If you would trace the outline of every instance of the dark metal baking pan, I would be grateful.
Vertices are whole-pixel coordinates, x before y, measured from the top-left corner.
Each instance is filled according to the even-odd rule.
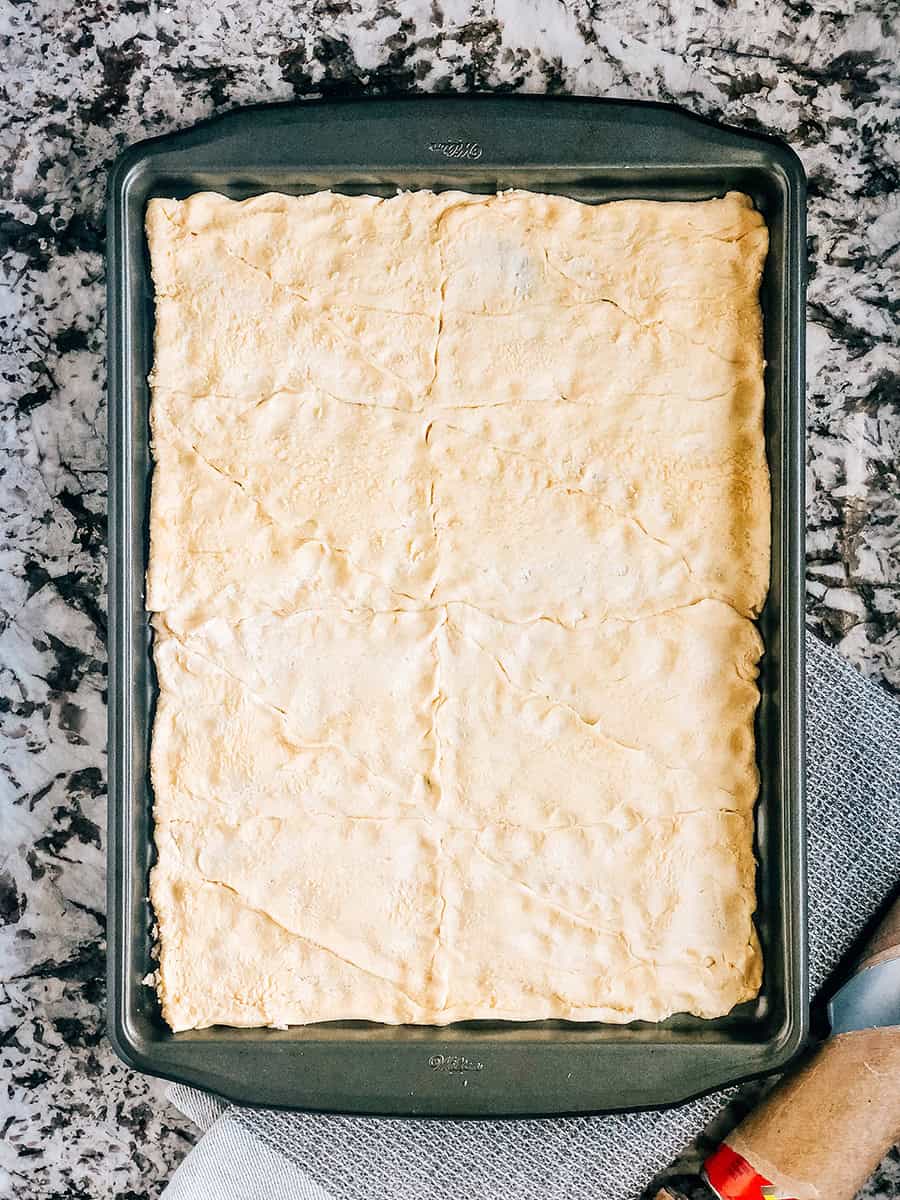
[[[119,157],[110,177],[108,217],[109,421],[110,425],[109,1032],[121,1057],[143,1071],[207,1088],[236,1101],[298,1108],[392,1114],[487,1115],[592,1111],[664,1104],[785,1065],[806,1034],[803,766],[803,511],[805,180],[798,158],[777,139],[721,127],[665,105],[531,97],[424,97],[283,105],[238,111],[186,131],[136,145]],[[703,199],[736,189],[750,194],[768,222],[771,242],[762,291],[766,348],[766,430],[773,494],[771,591],[760,624],[766,647],[757,733],[762,786],[758,809],[759,929],[766,961],[761,997],[718,1020],[675,1017],[659,1025],[470,1022],[440,1029],[341,1022],[276,1030],[214,1029],[174,1034],[162,1022],[154,992],[141,981],[152,968],[148,873],[153,856],[148,751],[154,692],[144,598],[150,461],[147,422],[154,312],[143,221],[147,199],[213,190],[238,199],[270,189],[295,194],[323,189],[388,195],[401,187],[489,192],[510,187],[561,193],[592,203],[618,198]]]

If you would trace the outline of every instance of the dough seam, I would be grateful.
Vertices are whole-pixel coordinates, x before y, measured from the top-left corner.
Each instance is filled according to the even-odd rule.
[[[395,588],[377,574],[362,567],[345,548],[337,546],[321,537],[300,535],[286,522],[274,516],[256,494],[237,478],[219,466],[200,451],[197,445],[187,439],[180,439],[170,432],[155,435],[154,442],[170,441],[177,445],[179,440],[211,471],[239,490],[257,509],[268,525],[289,535],[296,547],[312,544],[320,546],[329,552],[344,559],[357,573],[376,580],[388,591],[397,596],[415,603],[419,598]],[[229,551],[198,550],[194,547],[193,553],[227,558]],[[386,611],[411,611],[406,608]]]
[[[469,641],[493,662],[506,681],[508,687],[519,694],[545,702],[551,706],[566,711],[581,725],[593,734],[625,751],[645,756],[665,771],[674,773],[683,772],[698,778],[703,778],[695,767],[667,763],[647,747],[638,743],[629,743],[614,737],[601,727],[598,721],[589,721],[576,708],[556,696],[525,687],[515,682],[511,677],[499,656],[490,651],[468,632],[454,626],[455,633]],[[722,784],[717,782],[716,789],[736,800],[736,795]],[[742,811],[725,809],[717,807],[715,810],[709,809],[704,811]]]
[[[272,712],[282,721],[287,733],[292,733],[291,717],[288,711],[274,704],[261,695],[244,679],[230,671],[220,663],[199,651],[187,641],[175,634],[170,633],[166,635],[177,643],[188,655],[194,655],[235,682],[249,696],[258,704]],[[398,786],[398,782],[380,774],[371,767],[364,758],[354,753],[344,743],[328,741],[311,741],[299,736],[288,737],[289,742],[298,749],[308,751],[327,749],[346,755],[372,777],[392,790]]]
[[[386,983],[393,988],[417,1010],[428,1006],[417,1000],[390,978],[359,964],[328,945],[320,942],[306,934],[285,925],[265,909],[254,905],[236,888],[216,878],[208,877],[197,867],[195,869],[198,879],[207,885],[221,888],[236,897],[243,907],[270,922],[286,933],[289,937],[298,939],[330,955],[356,970]]]

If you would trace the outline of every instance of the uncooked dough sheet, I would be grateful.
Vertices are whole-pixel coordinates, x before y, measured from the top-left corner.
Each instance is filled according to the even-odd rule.
[[[738,193],[702,203],[618,202],[601,206],[514,191],[495,196],[418,192],[392,198],[264,195],[239,203],[211,194],[150,202],[146,220],[158,309],[151,423],[154,459],[147,586],[159,688],[151,757],[158,858],[149,882],[159,933],[156,987],[171,1028],[292,1024],[342,1018],[439,1024],[472,1018],[655,1021],[679,1011],[714,1018],[758,993],[762,964],[754,924],[753,808],[759,786],[753,733],[761,643],[755,625],[769,582],[769,507],[759,286],[768,240],[762,216]]]

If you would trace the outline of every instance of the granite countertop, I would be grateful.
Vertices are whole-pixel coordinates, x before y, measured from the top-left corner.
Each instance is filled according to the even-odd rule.
[[[163,1085],[123,1067],[104,1039],[105,595],[104,187],[107,168],[122,146],[240,104],[321,94],[350,95],[415,90],[558,92],[670,100],[749,128],[781,132],[800,153],[809,175],[808,608],[811,625],[881,684],[900,692],[900,292],[900,11],[895,0],[781,0],[738,7],[729,0],[582,3],[578,0],[384,0],[375,6],[344,0],[291,5],[288,0],[100,3],[8,3],[0,17],[6,65],[0,95],[3,193],[2,440],[0,625],[3,821],[0,886],[0,1076],[10,1095],[0,1106],[0,1195],[19,1197],[154,1197],[196,1134],[165,1100]],[[900,1158],[888,1157],[868,1195],[900,1197]]]

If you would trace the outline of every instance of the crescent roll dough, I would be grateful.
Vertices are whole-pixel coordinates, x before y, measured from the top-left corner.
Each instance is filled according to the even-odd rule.
[[[239,203],[211,193],[148,204],[147,230],[157,302],[150,430],[154,455],[147,590],[159,687],[151,754],[157,858],[149,884],[158,927],[157,992],[172,1029],[290,1024],[350,1018],[438,1025],[466,1019],[656,1021],[681,1011],[714,1018],[758,994],[763,964],[754,927],[757,673],[763,646],[754,623],[769,588],[770,495],[763,429],[762,318],[758,295],[767,246],[766,224],[743,194],[690,204],[626,201],[597,205],[513,190],[496,196],[418,192],[393,197],[265,194]]]

